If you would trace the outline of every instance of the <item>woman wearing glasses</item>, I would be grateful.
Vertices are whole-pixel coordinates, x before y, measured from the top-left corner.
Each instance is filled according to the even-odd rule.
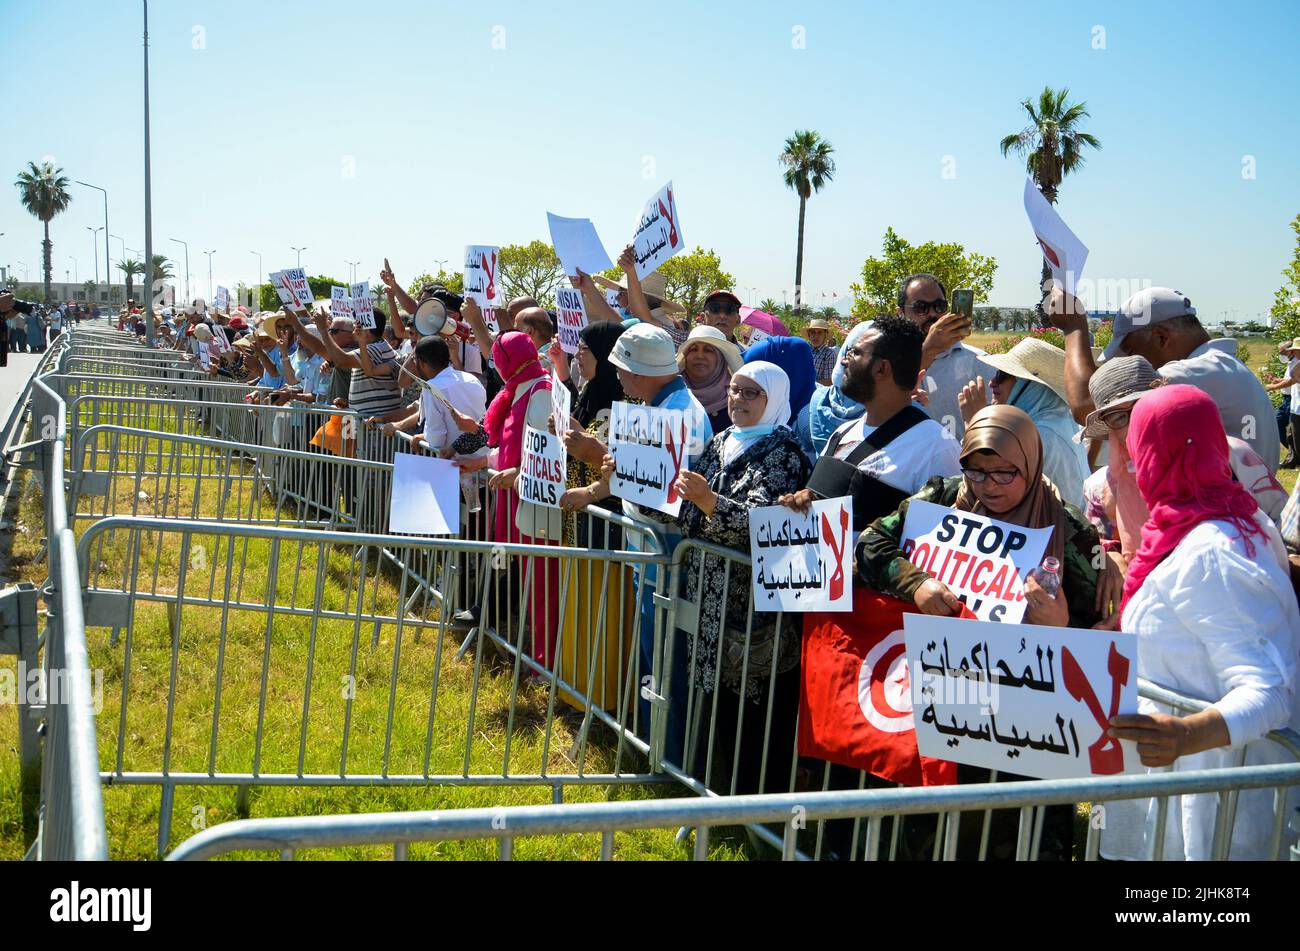
[[[716,556],[692,548],[685,557],[683,598],[699,605],[698,635],[691,643],[694,703],[705,719],[687,767],[701,770],[710,731],[714,736],[714,761],[728,771],[724,781],[729,789],[735,762],[737,792],[758,792],[768,708],[773,709],[764,792],[787,790],[799,693],[800,624],[787,619],[778,631],[774,614],[750,614],[750,573]],[[789,379],[775,364],[759,361],[742,366],[731,378],[728,401],[732,425],[713,437],[698,460],[680,475],[676,488],[684,500],[678,517],[684,536],[749,553],[749,513],[753,508],[776,505],[779,497],[805,486],[810,468],[790,429],[783,425],[789,416]],[[738,750],[730,750],[743,700],[748,702]]]
[[[1098,571],[1091,560],[1099,547],[1098,535],[1073,504],[1064,501],[1053,483],[1044,478],[1041,441],[1030,416],[1015,407],[1002,405],[985,407],[968,421],[960,452],[962,476],[931,479],[921,491],[902,503],[896,512],[873,521],[860,538],[857,563],[864,582],[879,591],[915,604],[923,614],[956,615],[961,605],[952,590],[909,561],[899,546],[910,502],[917,499],[1031,528],[1053,527],[1045,555],[1056,558],[1061,566],[1061,590],[1052,597],[1031,578],[1025,583],[1027,606],[1024,623],[1091,628],[1101,618],[1096,602]]]

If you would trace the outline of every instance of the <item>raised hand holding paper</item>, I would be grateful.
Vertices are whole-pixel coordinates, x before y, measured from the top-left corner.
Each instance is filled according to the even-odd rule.
[[[568,389],[559,379],[553,369],[551,373],[553,407],[552,412],[552,418],[557,436],[563,441],[571,426],[571,397]]]
[[[1055,281],[1070,295],[1076,295],[1076,282],[1081,276],[1089,251],[1063,221],[1055,209],[1045,198],[1032,179],[1027,179],[1024,191],[1024,207]]]
[[[781,506],[760,507],[751,511],[749,521],[754,611],[839,612],[852,610],[853,546],[851,496],[814,502],[806,514]]]
[[[389,529],[391,533],[426,535],[456,535],[460,527],[460,472],[451,461],[412,453],[396,453],[394,462],[389,514]]]
[[[351,309],[359,327],[367,329],[372,329],[376,326],[374,317],[373,306],[368,282],[362,282],[350,286]]]
[[[466,247],[463,276],[464,296],[471,298],[482,308],[496,308],[503,305],[498,277],[499,250],[497,246],[470,245]]]
[[[552,245],[564,268],[566,275],[572,277],[577,275],[579,269],[588,274],[595,273],[612,268],[613,264],[603,246],[590,219],[561,217],[548,212],[547,216]]]
[[[673,185],[671,181],[646,202],[641,211],[633,238],[637,275],[642,278],[656,270],[662,263],[684,249],[685,245],[674,195]]]
[[[571,287],[561,287],[556,289],[558,335],[561,348],[566,354],[576,354],[580,333],[588,322],[581,292]]]

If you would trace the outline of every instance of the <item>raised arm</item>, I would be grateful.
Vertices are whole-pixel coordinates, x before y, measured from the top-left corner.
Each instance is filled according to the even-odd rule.
[[[486,365],[490,360],[494,339],[488,327],[478,304],[471,298],[466,297],[462,305],[461,314],[469,324],[474,334],[475,340]]]
[[[334,341],[332,336],[328,332],[328,319],[324,313],[317,312],[315,316],[316,325],[321,331],[321,341],[324,351],[322,355],[337,368],[359,369],[361,364],[358,358],[342,350]]]
[[[381,279],[384,283],[391,303],[395,299],[407,313],[413,314],[418,306],[416,301],[403,289],[394,276],[387,258],[384,258],[384,267],[380,274]],[[398,337],[403,339],[407,335],[397,330],[396,323],[393,328]],[[390,306],[394,322],[398,312],[396,306]]]
[[[1055,288],[1045,304],[1045,309],[1052,324],[1062,331],[1065,337],[1065,384],[1069,406],[1076,422],[1082,424],[1095,407],[1088,389],[1088,383],[1097,367],[1091,352],[1087,322],[1086,311],[1076,297],[1065,294],[1061,288]]]
[[[651,314],[651,309],[645,295],[639,278],[636,272],[635,250],[633,245],[629,244],[624,249],[619,258],[619,264],[623,269],[627,278],[629,303],[628,308],[634,317],[645,322],[671,326],[671,322],[666,320],[655,320]]]
[[[323,343],[312,334],[307,332],[304,326],[295,313],[286,307],[284,311],[285,318],[294,331],[300,346],[305,346],[307,350],[316,355],[325,356],[326,351]],[[321,334],[324,338],[329,336],[327,330]]]
[[[621,322],[621,315],[611,307],[604,295],[596,287],[589,275],[579,269],[576,277],[570,278],[571,284],[580,291],[584,300],[585,309],[589,322],[605,321],[610,322]]]

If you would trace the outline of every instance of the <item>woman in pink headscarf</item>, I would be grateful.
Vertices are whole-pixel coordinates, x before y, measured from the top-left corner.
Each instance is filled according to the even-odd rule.
[[[1139,488],[1149,510],[1138,549],[1130,562],[1121,607],[1121,628],[1138,635],[1138,674],[1157,684],[1212,704],[1201,712],[1179,717],[1172,708],[1143,699],[1137,714],[1112,718],[1110,735],[1135,742],[1142,764],[1155,769],[1193,770],[1231,767],[1244,746],[1247,765],[1283,761],[1283,750],[1264,737],[1271,729],[1300,726],[1295,694],[1300,614],[1281,537],[1250,491],[1234,478],[1219,408],[1205,392],[1187,385],[1166,385],[1139,398],[1132,411],[1126,440]],[[1170,798],[1162,858],[1211,859],[1218,797],[1214,793]],[[1108,804],[1101,851],[1109,858],[1150,859],[1155,845],[1156,802],[1138,800]],[[1272,858],[1273,791],[1240,791],[1228,858]]]
[[[501,334],[492,346],[493,364],[505,383],[488,408],[483,426],[493,450],[486,463],[499,472],[489,481],[489,488],[497,490],[494,539],[499,542],[550,545],[558,544],[562,527],[560,510],[521,501],[514,488],[522,459],[525,425],[545,433],[552,408],[550,379],[539,361],[537,349],[531,339],[523,333],[512,331]],[[549,669],[553,659],[559,611],[559,563],[555,558],[522,558],[520,579],[530,587],[529,626],[533,634],[532,657]],[[505,601],[498,586],[497,618],[509,619],[514,598]],[[509,636],[500,621],[497,628],[503,636]]]

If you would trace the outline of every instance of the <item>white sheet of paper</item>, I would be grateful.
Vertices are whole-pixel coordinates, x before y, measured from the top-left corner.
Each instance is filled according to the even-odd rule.
[[[565,354],[576,354],[579,341],[579,335],[588,322],[583,299],[580,290],[570,287],[561,287],[556,289],[557,303],[556,309],[559,345]]]
[[[576,276],[578,268],[588,275],[612,268],[613,264],[599,238],[591,220],[586,218],[567,218],[548,212],[547,216],[552,245],[568,276]]]
[[[429,535],[458,535],[460,524],[460,473],[451,461],[413,453],[397,453],[394,457],[394,464],[389,514],[389,532],[396,534]]]
[[[350,286],[351,307],[353,315],[357,322],[358,328],[373,329],[375,325],[373,305],[368,282],[362,282]]]
[[[1024,190],[1024,207],[1045,259],[1051,269],[1053,279],[1061,285],[1065,292],[1072,295],[1076,294],[1076,283],[1082,275],[1084,265],[1088,256],[1088,250],[1061,218],[1054,207],[1047,201],[1031,178],[1027,178]]]
[[[524,442],[516,491],[520,500],[551,508],[559,508],[559,501],[566,487],[567,453],[558,437],[525,424]]]
[[[675,516],[680,512],[681,500],[672,487],[681,468],[689,461],[688,442],[690,430],[685,414],[657,407],[616,402],[611,409],[609,449],[615,460],[615,473],[610,483],[613,496]]]
[[[1053,528],[1032,529],[915,499],[910,503],[900,546],[905,556],[944,584],[982,620],[1018,623],[1023,617],[1027,604],[1023,592],[1023,578],[1040,565]]]
[[[664,262],[685,248],[678,209],[676,205],[672,182],[670,181],[646,202],[639,215],[633,240],[638,278],[643,278],[654,271]]]
[[[499,284],[499,246],[492,246],[466,245],[463,272],[464,297],[473,299],[482,308],[495,308],[504,305]]]
[[[843,612],[852,610],[853,562],[852,497],[843,497],[814,502],[807,513],[801,514],[783,506],[760,507],[751,510],[749,518],[752,592],[754,611]]]
[[[903,617],[917,746],[921,755],[1039,778],[1066,778],[1140,771],[1135,743],[1106,738],[1105,731],[1111,716],[1138,712],[1136,634],[1029,625],[1011,625],[910,613]]]
[[[223,313],[228,311],[229,307],[229,292],[227,288],[218,285],[215,292],[214,305],[214,309]]]

